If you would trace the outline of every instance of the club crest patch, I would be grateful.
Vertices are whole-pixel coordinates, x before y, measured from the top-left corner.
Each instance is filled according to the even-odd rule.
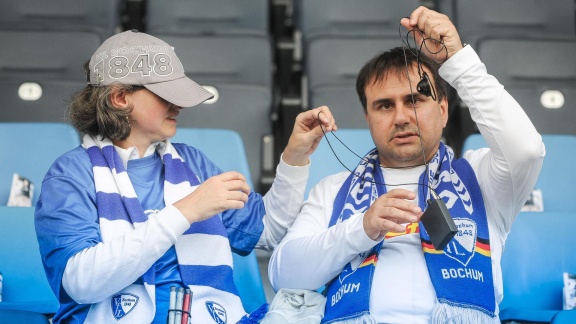
[[[220,305],[220,304],[213,302],[206,302],[206,307],[211,316],[216,323],[221,324],[226,324],[227,322],[227,317],[225,308]]]
[[[467,265],[474,255],[477,235],[477,225],[473,220],[466,218],[454,218],[454,221],[458,230],[456,234],[444,250],[444,253],[449,257],[459,262],[464,266],[468,266]]]
[[[127,293],[123,294],[117,294],[112,296],[111,303],[112,310],[114,318],[118,320],[129,314],[135,307],[138,303],[139,297],[133,294]]]

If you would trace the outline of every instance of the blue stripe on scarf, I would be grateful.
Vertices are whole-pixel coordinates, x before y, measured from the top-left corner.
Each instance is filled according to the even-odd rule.
[[[203,221],[193,223],[183,234],[194,234],[201,233],[199,234],[208,233],[214,235],[218,235],[222,236],[227,237],[226,229],[222,226],[217,225],[221,222],[218,214]]]
[[[191,186],[199,185],[199,182],[195,174],[194,174],[186,167],[184,163],[181,159],[173,158],[171,154],[165,154],[163,157],[163,161],[166,167],[165,180],[173,184],[177,184],[185,182],[189,182]],[[177,172],[168,172],[168,170],[174,170]]]
[[[102,154],[98,146],[92,146],[87,148],[87,152],[94,167],[104,167],[108,168],[108,164],[107,164],[106,160]]]
[[[133,223],[145,222],[147,218],[143,212],[139,214],[137,212],[129,217],[127,210],[137,210],[142,208],[137,198],[132,198],[122,197],[116,193],[112,193],[96,192],[96,200],[99,205],[98,211],[99,217],[107,219],[111,221],[116,220],[124,220]]]
[[[187,265],[179,264],[180,270],[185,285],[207,286],[236,295],[240,295],[233,281],[233,271],[231,267],[226,265],[215,266],[193,265]]]
[[[109,164],[104,166],[109,167],[116,170],[116,173],[125,172],[125,169],[122,161],[120,157],[116,152],[116,150],[113,145],[108,145],[110,146],[104,146],[102,149],[102,153],[108,162],[108,163]]]

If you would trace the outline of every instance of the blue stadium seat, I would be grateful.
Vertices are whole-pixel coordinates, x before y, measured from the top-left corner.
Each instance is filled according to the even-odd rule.
[[[320,143],[315,152],[312,154],[308,180],[305,192],[305,198],[307,198],[310,189],[316,185],[321,180],[327,176],[349,169],[354,170],[363,156],[375,147],[375,146],[368,129],[339,129],[333,133],[327,133]],[[338,161],[340,160],[345,166],[345,167]]]
[[[32,324],[49,324],[50,322],[46,315],[34,312],[27,311],[0,309],[0,324],[17,324],[21,323]]]
[[[563,272],[576,273],[576,260],[573,249],[576,244],[576,236],[573,231],[576,227],[576,212],[559,212],[545,211],[543,212],[522,212],[517,218],[507,239],[501,261],[502,265],[504,289],[504,298],[500,305],[500,318],[502,322],[511,321],[523,323],[545,322],[549,323],[557,312],[562,311]]]
[[[191,34],[259,34],[263,35],[268,33],[269,17],[269,0],[246,0],[238,1],[216,0],[196,0],[192,1],[186,0],[172,1],[168,4],[161,0],[146,0],[146,9],[147,33]]]
[[[80,139],[78,134],[71,126],[61,123],[0,123],[0,168],[0,205],[6,205],[9,195],[14,172],[30,180],[34,186],[33,207],[37,201],[41,188],[42,181],[52,163],[62,154],[80,145]]]
[[[229,171],[234,170],[244,174],[248,182],[252,188],[250,178],[250,171],[248,167],[248,162],[242,139],[238,133],[234,131],[221,129],[209,129],[179,128],[175,136],[171,141],[185,143],[199,149],[205,154],[224,171]],[[248,312],[254,311],[263,304],[266,303],[266,299],[257,260],[256,254],[253,250],[248,256],[243,257],[233,253],[234,271],[234,280],[240,294],[244,308]]]
[[[534,189],[541,189],[544,211],[557,212],[571,212],[576,213],[576,200],[572,199],[570,189],[576,182],[576,171],[573,164],[576,159],[576,136],[572,135],[552,134],[543,134],[542,136],[546,149],[546,156],[538,179]],[[487,144],[480,134],[472,134],[464,141],[463,151],[487,147]]]
[[[550,323],[553,324],[572,324],[576,323],[576,309],[572,309],[574,310],[564,310],[559,312],[555,314]]]
[[[85,61],[89,59],[100,44],[100,39],[97,33],[84,31],[24,30],[0,30],[0,43],[3,44],[0,53],[0,96],[2,100],[2,109],[0,109],[0,121],[25,122],[63,122],[65,118],[65,109],[73,94],[86,86],[86,77],[82,67]]]
[[[50,287],[45,274],[40,255],[34,225],[34,207],[14,207],[0,206],[0,270],[3,276],[3,294],[0,304],[0,310],[28,311],[45,314],[54,314],[58,308],[59,304]]]
[[[262,158],[274,159],[265,155],[268,151],[263,149],[265,144],[263,138],[272,134],[273,97],[272,72],[273,65],[270,40],[266,37],[254,35],[235,36],[225,35],[200,36],[161,35],[159,37],[174,47],[177,54],[181,60],[185,71],[188,76],[214,93],[215,98],[191,109],[183,109],[178,118],[179,127],[204,128],[221,128],[234,130],[241,135],[246,148],[254,189],[260,191],[260,180],[264,172]],[[241,49],[242,55],[238,54]]]

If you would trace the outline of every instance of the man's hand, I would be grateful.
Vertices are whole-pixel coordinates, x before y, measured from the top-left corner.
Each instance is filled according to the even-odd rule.
[[[364,229],[368,237],[376,241],[385,236],[387,232],[404,232],[406,227],[400,224],[418,222],[423,213],[421,209],[413,203],[409,201],[416,198],[415,193],[404,189],[394,189],[379,197],[364,214],[363,223]]]
[[[421,6],[412,12],[409,18],[402,18],[400,22],[402,26],[409,30],[416,28],[420,30],[423,35],[419,33],[415,33],[416,41],[418,45],[422,42],[422,36],[425,38],[431,38],[443,42],[446,47],[448,56],[446,59],[450,57],[463,48],[461,41],[456,28],[447,16],[439,13],[423,6]],[[446,56],[439,46],[439,42],[426,42],[426,46],[422,46],[422,53],[427,56],[438,61],[437,57]],[[437,55],[432,53],[438,53]]]
[[[327,106],[317,108],[300,113],[296,118],[293,130],[288,142],[287,146],[283,153],[282,158],[285,163],[294,166],[303,166],[309,164],[309,156],[314,152],[321,140],[325,132],[329,132],[337,129],[333,116]],[[323,127],[324,131],[320,128]]]

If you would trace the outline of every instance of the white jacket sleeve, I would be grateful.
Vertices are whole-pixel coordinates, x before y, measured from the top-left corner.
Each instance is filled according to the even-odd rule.
[[[184,216],[174,207],[170,205],[158,213],[149,217],[148,221],[135,229],[107,243],[100,243],[77,253],[67,261],[62,280],[62,284],[68,295],[78,303],[85,304],[91,304],[99,302],[133,283],[155,263],[176,241],[190,226]]]
[[[482,150],[465,152],[464,156],[471,164],[476,173],[484,198],[489,219],[504,237],[509,232],[511,225],[533,189],[539,174],[545,153],[545,149],[541,137],[522,108],[516,101],[493,76],[488,74],[485,66],[471,47],[466,46],[443,65],[439,71],[441,76],[456,89],[460,97],[469,108],[471,116],[491,150]]]
[[[378,243],[367,236],[363,227],[363,214],[353,215],[347,220],[328,228],[328,222],[331,216],[333,202],[338,190],[348,175],[348,172],[343,172],[324,179],[310,191],[309,198],[304,204],[301,212],[279,247],[274,251],[269,264],[269,278],[272,285],[275,290],[282,288],[318,289],[336,276],[349,261],[360,253],[368,250]]]
[[[276,171],[276,176],[270,189],[263,198],[266,214],[263,220],[264,224],[264,230],[255,248],[271,251],[276,248],[285,235],[288,229],[293,223],[301,208],[304,198],[305,187],[309,172],[309,165],[305,166],[291,166],[287,164],[280,157],[280,162],[277,167]]]

